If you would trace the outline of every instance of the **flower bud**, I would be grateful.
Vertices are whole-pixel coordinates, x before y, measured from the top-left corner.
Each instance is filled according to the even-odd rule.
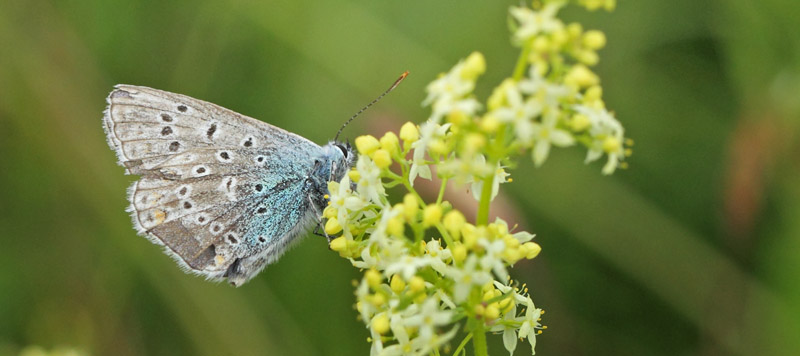
[[[352,182],[356,182],[357,183],[360,179],[360,174],[358,170],[353,169],[348,172],[348,176]]]
[[[569,122],[569,126],[576,132],[580,132],[588,128],[591,124],[590,120],[586,115],[580,114],[575,114]]]
[[[494,133],[499,128],[500,122],[495,116],[491,114],[486,114],[480,122],[480,127],[484,132],[489,133]]]
[[[530,259],[532,259],[536,257],[541,251],[541,246],[536,243],[532,242],[527,242],[523,244],[523,248],[525,249],[525,254],[526,252],[525,258]]]
[[[394,236],[403,236],[404,232],[405,225],[402,216],[396,216],[388,221],[387,224],[386,231],[389,235]]]
[[[413,222],[416,220],[416,217],[419,207],[417,200],[413,195],[409,193],[404,196],[403,203],[403,213],[405,217],[408,221]]]
[[[399,275],[395,274],[392,278],[390,283],[390,287],[393,292],[398,294],[402,292],[405,288],[405,283]]]
[[[442,213],[442,207],[437,204],[433,204],[424,208],[423,213],[423,226],[433,226],[441,221]]]
[[[327,219],[333,218],[337,216],[338,214],[338,210],[336,207],[329,205],[324,209],[323,213],[323,217]]]
[[[413,293],[417,293],[425,290],[425,283],[424,279],[418,276],[413,276],[409,282],[409,290]]]
[[[579,88],[589,87],[595,85],[599,84],[599,77],[584,65],[579,64],[574,66],[565,76],[564,81],[567,85],[572,85]]]
[[[491,320],[496,319],[499,317],[500,311],[497,302],[489,304],[486,308],[484,314],[487,320]]]
[[[359,153],[367,156],[371,156],[373,152],[380,148],[380,144],[378,140],[374,136],[368,135],[364,135],[356,138],[355,143],[357,149]]]
[[[383,279],[382,275],[376,270],[374,269],[370,269],[365,272],[365,278],[367,282],[367,283],[370,287],[374,288],[378,287],[381,283]]]
[[[385,150],[391,154],[396,154],[399,150],[399,142],[398,138],[394,133],[390,131],[385,134],[380,140],[381,148]]]
[[[345,237],[341,236],[334,239],[330,242],[329,246],[333,251],[342,252],[346,250],[347,246],[347,241]]]
[[[606,44],[606,38],[603,32],[596,30],[590,30],[584,33],[582,41],[583,41],[583,45],[590,49],[595,50],[603,48]]]
[[[384,334],[388,332],[390,328],[389,320],[385,313],[383,313],[378,315],[373,318],[371,323],[373,330],[379,334]]]
[[[611,136],[604,138],[604,140],[602,146],[603,150],[607,153],[615,153],[619,151],[621,147],[621,143],[620,140],[615,137]]]
[[[467,255],[467,249],[463,244],[457,243],[456,243],[452,250],[453,261],[459,264],[465,260]]]
[[[383,149],[378,149],[372,154],[373,161],[378,168],[383,169],[388,167],[392,164],[392,160],[389,152]]]
[[[404,142],[406,149],[408,149],[412,143],[416,142],[419,138],[419,131],[416,125],[410,122],[406,122],[400,129],[400,137]]]
[[[452,210],[446,214],[445,214],[443,222],[445,228],[454,238],[458,238],[460,235],[460,231],[466,221],[465,217],[460,211],[456,210]]]
[[[461,77],[467,80],[474,80],[480,75],[484,73],[486,69],[486,64],[484,56],[479,52],[472,52],[467,58],[464,62],[464,65],[461,73]]]
[[[338,221],[338,219],[334,217],[328,219],[326,223],[324,228],[326,233],[329,235],[333,235],[338,233],[342,231],[342,227]]]

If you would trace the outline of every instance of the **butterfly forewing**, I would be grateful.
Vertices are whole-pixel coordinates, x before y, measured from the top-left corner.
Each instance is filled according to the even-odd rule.
[[[210,278],[226,277],[233,269],[240,269],[239,260],[250,258],[249,268],[258,270],[239,271],[249,278],[278,256],[266,252],[283,248],[298,229],[304,228],[309,210],[304,176],[313,168],[314,158],[321,151],[319,146],[297,135],[204,101],[145,87],[119,85],[109,96],[104,123],[110,146],[116,151],[121,165],[125,166],[128,173],[143,176],[130,187],[129,198],[132,217],[138,232],[161,245],[185,268]]]

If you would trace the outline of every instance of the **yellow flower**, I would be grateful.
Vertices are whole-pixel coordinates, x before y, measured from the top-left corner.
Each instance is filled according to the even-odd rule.
[[[390,328],[389,318],[383,313],[378,315],[373,319],[371,324],[374,331],[380,334],[384,334],[388,332]]]
[[[405,217],[409,222],[413,222],[416,220],[416,216],[419,209],[419,205],[415,196],[409,193],[404,196],[403,203],[403,213]]]
[[[459,264],[465,260],[468,252],[466,247],[462,244],[458,243],[456,243],[452,250],[453,259],[456,263],[460,263]]]
[[[591,123],[587,116],[582,114],[577,114],[572,117],[569,123],[569,125],[574,131],[579,132],[584,130],[591,126]]]
[[[394,133],[390,131],[385,134],[380,140],[381,148],[385,150],[391,154],[397,154],[399,151],[399,142],[398,138]]]
[[[374,269],[370,269],[365,272],[365,277],[364,277],[366,280],[368,285],[373,288],[377,288],[381,283],[383,280],[383,276],[382,278],[381,273]]]
[[[585,32],[582,39],[583,45],[590,49],[595,50],[599,49],[604,47],[606,43],[606,38],[603,32],[596,30],[592,30]]]
[[[398,294],[402,292],[405,288],[406,284],[405,283],[399,275],[395,274],[392,278],[390,283],[390,287],[392,291]]]
[[[599,83],[599,77],[594,73],[587,67],[583,65],[579,64],[574,66],[565,76],[564,81],[566,84],[581,88],[589,87],[595,85]]]
[[[357,184],[360,179],[360,173],[358,170],[354,169],[353,169],[348,172],[349,179]]]
[[[464,62],[464,66],[461,73],[462,78],[469,80],[474,80],[480,75],[484,73],[486,69],[486,64],[484,56],[479,52],[473,52],[468,56]]]
[[[378,140],[374,137],[370,135],[364,135],[356,138],[355,141],[356,146],[359,153],[368,156],[372,156],[370,155],[381,147],[381,146]]]
[[[493,320],[498,318],[500,313],[499,306],[498,308],[498,303],[495,302],[488,305],[485,310],[484,314],[487,320]]]
[[[400,137],[404,142],[405,148],[408,149],[412,143],[416,142],[419,138],[419,130],[416,125],[410,122],[406,122],[400,129]]]
[[[458,210],[452,210],[446,214],[445,214],[443,222],[445,228],[454,238],[458,238],[460,235],[460,231],[463,226],[466,222],[464,215]]]
[[[532,259],[536,257],[541,251],[541,246],[536,243],[532,242],[527,242],[522,245],[522,246],[525,251],[525,258],[530,259]]]
[[[417,293],[423,291],[425,288],[425,280],[418,276],[413,276],[409,282],[409,290],[413,293]]]
[[[437,204],[433,204],[424,208],[423,213],[423,226],[432,226],[440,222],[442,215],[442,207]]]
[[[342,231],[342,227],[336,217],[333,217],[328,219],[326,223],[324,228],[326,233],[329,235],[333,235],[338,233]]]
[[[329,247],[334,251],[341,252],[345,250],[347,246],[347,241],[345,237],[341,236],[334,239],[330,242]]]
[[[378,149],[373,152],[372,158],[376,166],[382,169],[389,167],[391,165],[392,161],[390,154],[387,150],[382,149]]]
[[[603,142],[602,146],[604,151],[607,153],[614,153],[619,151],[621,147],[621,142],[615,137],[607,137]]]
[[[386,231],[389,235],[396,236],[403,236],[405,226],[401,216],[396,216],[391,219],[387,222]]]

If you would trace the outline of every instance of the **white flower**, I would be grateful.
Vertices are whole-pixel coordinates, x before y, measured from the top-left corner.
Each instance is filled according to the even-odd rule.
[[[624,139],[624,129],[617,119],[605,109],[599,109],[581,105],[574,105],[573,109],[577,112],[586,116],[590,122],[589,134],[594,138],[586,157],[585,162],[588,163],[598,159],[605,153],[609,156],[606,165],[602,168],[602,173],[607,175],[612,173],[617,167],[620,161],[624,160],[624,150],[622,146]],[[618,143],[615,148],[605,147],[604,142],[608,139],[613,139]]]
[[[464,79],[461,73],[464,65],[462,60],[451,69],[448,73],[444,73],[438,78],[429,84],[426,88],[428,95],[421,105],[426,106],[438,101],[451,101],[455,99],[461,98],[470,93],[474,90],[475,85],[474,81]]]
[[[519,27],[514,34],[514,38],[518,43],[522,43],[541,33],[549,33],[564,28],[562,21],[555,16],[559,10],[564,4],[563,2],[549,2],[541,11],[535,11],[526,7],[512,7],[510,11],[511,15],[518,21]]]
[[[370,350],[370,356],[377,356],[381,354],[383,350],[383,343],[380,334],[376,332],[373,328],[370,328],[370,336],[372,340],[372,344]]]
[[[541,104],[535,101],[523,101],[523,97],[518,85],[507,85],[505,88],[505,96],[508,106],[501,107],[495,110],[494,114],[501,122],[515,122],[523,120],[528,120],[532,119],[540,114],[542,109]]]
[[[366,297],[369,293],[369,287],[366,280],[362,278],[362,280],[357,288],[355,293],[358,301],[360,302],[359,307],[362,319],[363,320],[371,320],[373,315],[377,312],[376,308],[370,303],[366,302]]]
[[[496,280],[492,282],[494,285],[503,294],[513,293],[514,300],[516,304],[522,304],[527,303],[528,297],[524,295],[520,294],[515,291],[513,287],[503,284]]]
[[[543,107],[540,101],[535,98],[530,98],[525,101],[517,85],[507,85],[505,88],[505,96],[508,106],[501,107],[492,112],[499,121],[504,122],[512,123],[517,137],[522,143],[529,144],[533,137],[532,120],[542,114]]]
[[[524,316],[516,320],[522,322],[519,332],[519,338],[527,338],[532,348],[532,354],[535,354],[536,335],[541,326],[538,320],[540,318],[542,310],[536,308],[531,298],[529,296],[526,301],[526,309],[525,316]]]
[[[540,72],[539,67],[532,65],[529,71],[529,76],[518,83],[519,90],[523,93],[529,95],[541,101],[544,106],[549,108],[558,107],[562,100],[570,96],[573,92],[565,85],[555,83],[546,79]]]
[[[451,112],[458,111],[468,115],[472,115],[480,109],[481,105],[475,98],[467,97],[474,90],[475,84],[475,78],[464,73],[466,65],[464,59],[457,64],[447,73],[443,73],[440,77],[429,84],[426,89],[428,95],[422,104],[424,106],[431,105],[433,110],[430,120],[437,123],[441,120],[441,118]]]
[[[390,264],[386,267],[385,274],[389,276],[399,273],[404,280],[408,280],[415,275],[417,270],[431,264],[432,259],[428,256],[422,257],[415,257],[411,255],[401,256],[399,260]]]
[[[367,155],[359,155],[356,168],[360,176],[357,186],[358,193],[367,200],[371,201],[380,206],[387,206],[385,189],[381,180],[381,171]]]
[[[485,238],[481,238],[476,242],[485,249],[485,255],[480,258],[481,266],[487,269],[491,269],[500,280],[506,280],[508,276],[502,256],[506,248],[506,244],[502,239],[498,239],[491,241]]]
[[[493,200],[499,192],[499,184],[508,182],[507,178],[510,174],[505,171],[503,165],[502,167],[499,162],[493,168],[494,178],[492,181],[492,191],[490,200]],[[476,200],[480,201],[484,183],[484,179],[482,178],[482,174],[476,174],[478,175],[468,177],[467,182],[471,182],[471,188],[473,196]],[[482,155],[477,155],[474,159],[473,166],[474,170],[483,170],[482,167],[487,166],[485,157]]]
[[[451,309],[456,309],[457,306],[455,304],[451,299],[449,295],[445,293],[442,289],[437,289],[435,294],[442,302],[446,306]]]
[[[476,268],[478,264],[478,257],[475,255],[470,255],[466,260],[462,267],[450,266],[447,270],[446,276],[450,278],[455,282],[454,291],[454,298],[456,303],[461,303],[466,299],[473,286],[481,286],[492,280],[491,275],[487,272]]]
[[[418,336],[424,343],[429,344],[433,337],[437,327],[449,324],[454,314],[451,310],[442,309],[442,306],[436,297],[425,299],[418,313],[405,319],[405,326],[418,328]]]
[[[541,124],[537,123],[533,124],[533,131],[535,139],[535,144],[533,150],[533,159],[536,166],[543,164],[549,153],[551,145],[555,145],[561,147],[569,146],[574,144],[575,140],[571,133],[565,130],[556,127],[558,120],[557,114],[551,113],[545,116]]]
[[[329,182],[328,187],[330,194],[330,205],[336,208],[338,213],[337,218],[341,225],[347,230],[347,221],[358,220],[359,214],[352,214],[358,212],[367,207],[368,203],[361,197],[355,194],[351,188],[351,183],[348,175],[345,175],[341,182]]]
[[[503,331],[503,342],[506,349],[512,356],[517,346],[517,340],[516,311],[516,304],[513,304],[510,310],[503,315],[503,319],[491,328],[490,331],[496,332]],[[498,282],[494,281],[496,285]]]
[[[431,180],[431,172],[429,167],[425,161],[427,146],[434,137],[444,137],[451,124],[440,125],[430,120],[428,120],[420,126],[420,136],[419,140],[413,143],[412,147],[414,150],[411,168],[410,167],[409,178],[410,183],[412,187],[417,176]]]
[[[449,248],[443,248],[438,240],[434,240],[427,242],[426,247],[427,256],[430,256],[430,263],[431,267],[439,273],[444,274],[446,270],[447,265],[446,261],[452,258],[452,254]]]
[[[389,221],[401,212],[396,209],[383,209],[381,212],[381,219],[377,224],[375,228],[369,235],[366,247],[361,251],[360,260],[350,259],[351,263],[354,267],[366,269],[370,268],[385,269],[390,264],[394,263],[399,260],[404,256],[409,256],[408,249],[404,241],[400,239],[395,239],[389,238],[386,234],[386,227]]]

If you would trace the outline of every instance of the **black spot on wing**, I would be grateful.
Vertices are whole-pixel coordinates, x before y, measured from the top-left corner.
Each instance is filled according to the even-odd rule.
[[[206,133],[207,137],[210,139],[212,139],[215,132],[216,132],[217,128],[217,127],[216,123],[212,123],[210,127],[208,129]]]

